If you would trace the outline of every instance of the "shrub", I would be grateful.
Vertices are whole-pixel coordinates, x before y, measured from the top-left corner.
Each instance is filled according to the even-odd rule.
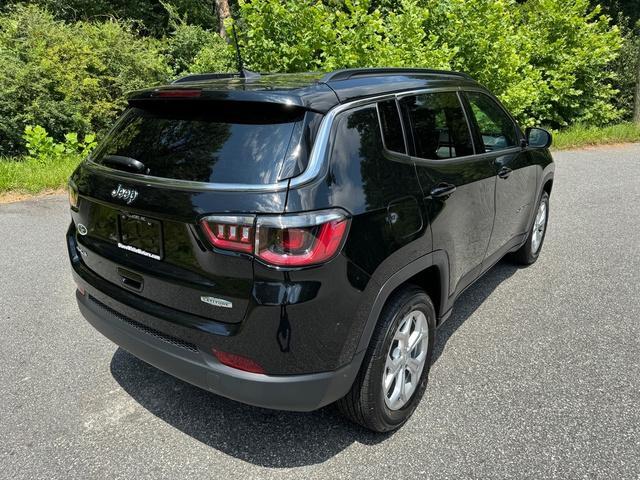
[[[201,26],[188,24],[185,19],[180,17],[170,4],[165,5],[170,12],[171,33],[164,39],[165,51],[172,69],[177,76],[188,73],[219,72],[235,71],[236,67],[233,47],[227,44],[218,33],[205,29]]]
[[[614,71],[616,75],[614,81],[614,85],[619,92],[614,101],[614,105],[623,112],[624,119],[629,120],[632,118],[634,107],[636,86],[638,71],[638,62],[640,62],[640,24],[633,29],[624,25],[624,41],[621,53],[614,64]]]
[[[582,122],[597,125],[601,125],[618,119],[622,113],[614,106],[613,101],[618,92],[613,87],[615,76],[612,65],[618,56],[622,45],[622,38],[618,27],[610,25],[610,18],[601,14],[599,7],[592,9],[588,0],[530,0],[521,7],[522,14],[521,27],[527,39],[529,63],[541,78],[537,85],[537,98],[521,115],[531,123],[535,118],[556,127]]]
[[[416,0],[401,0],[398,11],[382,11],[378,8],[373,8],[368,0],[344,0],[344,8],[329,7],[319,1],[301,0],[267,0],[257,1],[239,0],[238,4],[242,22],[238,32],[244,58],[248,67],[258,71],[281,72],[296,72],[314,70],[331,70],[339,68],[369,66],[427,66],[436,67],[448,65],[453,51],[446,43],[423,28],[425,23],[431,14],[428,9],[419,5]]]
[[[0,155],[15,155],[24,152],[21,135],[25,125],[41,124],[58,143],[63,140],[65,133],[71,131],[84,135],[90,132],[100,132],[110,125],[125,104],[124,96],[125,92],[164,81],[172,75],[158,40],[140,37],[131,25],[113,19],[101,23],[79,22],[68,24],[55,20],[51,14],[32,5],[17,5],[0,18],[0,132]]]
[[[240,41],[248,67],[256,70],[287,72],[369,66],[414,66],[452,69],[466,71],[497,94],[525,126],[541,122],[556,127],[579,121],[601,124],[617,119],[621,112],[613,106],[613,99],[617,93],[613,86],[612,62],[616,59],[622,43],[619,30],[609,24],[609,18],[601,14],[599,8],[591,9],[588,0],[530,0],[523,2],[512,0],[397,0],[393,2],[377,2],[375,8],[369,0],[345,0],[336,7],[328,7],[323,2],[308,0],[238,0],[242,20]]]
[[[34,126],[28,125],[24,131],[23,136],[28,153],[27,159],[37,162],[42,165],[60,162],[66,159],[76,159],[78,162],[88,156],[96,145],[95,135],[91,134],[86,135],[82,141],[80,141],[76,132],[66,133],[63,142],[57,142],[47,133],[46,129],[38,125]]]

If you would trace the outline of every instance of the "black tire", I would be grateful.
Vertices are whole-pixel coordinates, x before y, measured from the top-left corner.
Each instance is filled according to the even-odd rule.
[[[415,286],[409,285],[394,293],[383,309],[358,375],[349,393],[337,403],[339,410],[352,421],[376,432],[387,432],[398,428],[404,424],[413,413],[424,393],[427,383],[435,338],[436,316],[432,301],[423,290]],[[385,402],[382,381],[385,370],[386,357],[396,332],[406,314],[414,310],[420,310],[426,317],[428,328],[428,345],[425,362],[419,382],[410,398],[402,408],[395,410],[388,408]]]
[[[520,248],[520,249],[513,253],[512,257],[515,262],[524,265],[530,265],[536,262],[541,252],[546,234],[549,215],[549,196],[547,192],[543,190],[540,200],[536,206],[536,212],[534,216],[532,224],[529,229],[528,237],[525,243]],[[542,232],[542,237],[539,245],[535,253],[532,248],[533,234],[533,230],[536,220],[537,213],[542,203],[546,204],[546,214],[544,222],[544,228]]]

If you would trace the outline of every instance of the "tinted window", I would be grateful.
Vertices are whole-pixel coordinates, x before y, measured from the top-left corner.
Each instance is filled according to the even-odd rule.
[[[417,157],[428,159],[444,159],[470,155],[474,153],[468,125],[456,92],[425,94],[401,98],[401,104],[404,114],[412,127],[413,139]]]
[[[383,147],[380,124],[375,106],[368,106],[344,113],[336,118],[335,129],[335,140],[332,148],[330,177],[334,183],[332,187],[333,203],[340,205],[358,205],[365,204],[372,208],[386,207],[390,199],[395,199],[404,195],[413,188],[418,188],[414,165],[388,160],[383,154]]]
[[[484,94],[470,91],[467,95],[470,105],[481,135],[485,150],[489,152],[512,147],[517,145],[517,138],[515,125],[511,119],[497,103],[488,96]]]
[[[114,131],[99,148],[92,160],[101,163],[108,154],[133,158],[143,163],[149,175],[182,180],[227,183],[267,184],[277,181],[296,123],[300,118],[300,114],[272,115],[255,110],[242,113],[242,107],[219,107],[210,105],[201,112],[192,107],[184,108],[130,108]]]
[[[395,100],[389,100],[378,103],[378,110],[380,115],[380,119],[383,137],[384,146],[388,150],[401,153],[406,153],[405,145],[398,108]]]

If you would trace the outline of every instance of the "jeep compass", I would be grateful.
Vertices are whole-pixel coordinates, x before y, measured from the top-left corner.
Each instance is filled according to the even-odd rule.
[[[310,411],[335,402],[348,418],[376,432],[399,428],[412,414],[425,390],[438,325],[446,320],[458,295],[506,254],[524,265],[537,260],[545,237],[554,172],[548,132],[534,127],[523,132],[506,109],[491,93],[465,74],[445,71],[388,68],[339,70],[328,74],[254,75],[193,74],[164,86],[134,92],[128,99],[128,108],[88,159],[79,166],[68,183],[72,219],[66,238],[81,312],[98,331],[140,359],[183,380],[230,399],[272,409]]]

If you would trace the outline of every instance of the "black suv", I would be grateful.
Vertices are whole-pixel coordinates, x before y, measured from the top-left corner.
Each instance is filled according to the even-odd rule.
[[[487,90],[465,74],[419,69],[349,69],[326,74],[272,75],[225,78],[217,74],[188,76],[166,86],[139,91],[129,96],[129,107],[94,153],[75,171],[70,180],[71,225],[67,237],[80,311],[97,330],[137,357],[181,379],[228,398],[267,408],[310,411],[335,402],[349,418],[371,429],[384,432],[401,426],[415,409],[425,389],[437,327],[449,316],[456,297],[507,253],[525,265],[536,261],[545,235],[554,165],[548,149],[552,137],[541,128],[522,132],[512,117]]]

